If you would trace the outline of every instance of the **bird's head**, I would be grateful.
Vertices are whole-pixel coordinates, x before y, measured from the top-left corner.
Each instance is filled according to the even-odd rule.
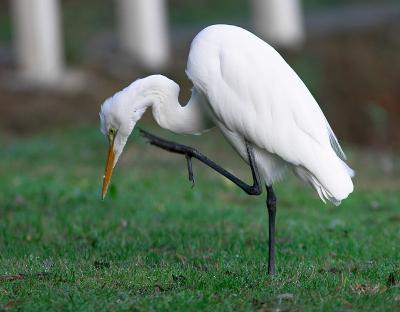
[[[103,179],[102,194],[102,198],[104,199],[110,182],[113,170],[121,154],[129,136],[133,130],[137,122],[146,110],[146,106],[141,97],[135,96],[134,88],[131,88],[131,85],[106,100],[101,107],[100,114],[100,127],[103,134],[107,137],[109,145],[105,171]]]

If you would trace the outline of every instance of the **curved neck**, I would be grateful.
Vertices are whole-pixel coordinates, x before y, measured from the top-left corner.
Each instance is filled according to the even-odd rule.
[[[196,91],[192,92],[191,98],[185,106],[181,106],[178,99],[180,90],[179,86],[173,80],[161,75],[153,75],[136,81],[131,85],[135,85],[134,91],[135,93],[135,102],[138,101],[144,109],[143,112],[148,107],[152,107],[153,116],[157,123],[163,128],[171,131],[177,133],[193,134],[198,133],[204,130],[204,114],[202,113],[201,104],[202,97]]]

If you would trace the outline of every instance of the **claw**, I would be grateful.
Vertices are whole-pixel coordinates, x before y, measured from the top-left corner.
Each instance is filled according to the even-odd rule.
[[[192,189],[195,185],[195,181],[193,173],[192,165],[191,156],[190,156],[186,154],[185,156],[187,163],[189,179],[190,182],[192,182]]]

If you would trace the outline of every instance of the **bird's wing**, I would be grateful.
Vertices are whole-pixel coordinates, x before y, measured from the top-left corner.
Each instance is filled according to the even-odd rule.
[[[327,179],[337,179],[328,173],[327,167],[331,166],[344,171],[345,165],[336,155],[334,151],[342,158],[344,155],[322,111],[309,91],[298,76],[275,50],[260,39],[247,33],[239,32],[230,38],[226,36],[218,42],[208,38],[193,43],[189,58],[188,67],[188,75],[202,90],[207,97],[215,116],[228,129],[241,135],[246,139],[259,147],[279,156],[287,162],[307,170],[323,184],[327,185],[328,193],[330,183],[325,183]]]
[[[277,52],[265,44],[254,48],[248,47],[234,48],[214,46],[215,51],[207,56],[207,63],[204,67],[212,69],[195,77],[188,73],[195,85],[199,85],[206,96],[216,117],[230,130],[240,134],[248,140],[272,153],[276,153],[289,162],[297,164],[301,162],[297,157],[299,153],[293,153],[292,148],[300,144],[305,145],[308,141],[331,149],[331,141],[337,142],[319,106],[303,83]],[[211,47],[207,47],[209,52]],[[340,151],[340,147],[336,148]]]

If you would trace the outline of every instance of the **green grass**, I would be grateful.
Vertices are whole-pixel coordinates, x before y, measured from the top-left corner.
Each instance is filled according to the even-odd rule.
[[[132,310],[145,311],[184,311],[259,310],[392,311],[400,309],[400,226],[400,195],[392,180],[375,176],[376,188],[369,187],[368,177],[359,166],[356,192],[338,208],[322,204],[313,191],[291,179],[278,185],[277,263],[278,273],[273,279],[266,275],[267,215],[263,197],[248,197],[221,178],[199,164],[195,164],[196,187],[192,190],[186,176],[184,159],[150,147],[135,136],[130,142],[116,170],[110,195],[104,202],[100,200],[100,186],[107,143],[95,127],[78,127],[63,132],[59,131],[24,139],[3,137],[0,152],[0,310],[47,311],[71,310],[116,311]],[[199,138],[185,137],[183,141],[192,143],[239,174],[247,177],[242,163],[230,155],[229,148],[211,133]],[[5,276],[23,274],[20,279],[5,280]]]

